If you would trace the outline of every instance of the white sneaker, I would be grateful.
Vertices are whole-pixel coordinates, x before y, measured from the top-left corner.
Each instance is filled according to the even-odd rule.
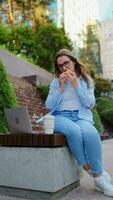
[[[96,177],[94,179],[95,185],[95,189],[102,192],[104,194],[108,196],[113,197],[113,185],[109,182],[106,180],[105,176],[101,175],[102,176]]]
[[[111,180],[112,182],[111,177],[108,173],[109,172],[104,171],[102,174],[102,176],[104,176],[106,180],[106,181],[111,182]],[[86,172],[90,175],[93,176],[93,173],[91,169],[90,169]]]
[[[102,176],[104,176],[106,180],[107,181],[111,183],[112,182],[111,177],[108,173],[109,172],[104,171],[102,174]]]

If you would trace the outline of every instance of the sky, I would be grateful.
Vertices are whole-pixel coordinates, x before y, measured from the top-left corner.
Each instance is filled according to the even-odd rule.
[[[101,19],[102,21],[108,19],[113,18],[113,0],[98,0],[99,4],[99,9],[101,17]]]

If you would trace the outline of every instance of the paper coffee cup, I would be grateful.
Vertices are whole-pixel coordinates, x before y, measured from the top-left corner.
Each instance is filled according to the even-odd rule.
[[[53,134],[54,128],[54,116],[50,115],[46,115],[44,118],[44,130],[45,134]]]

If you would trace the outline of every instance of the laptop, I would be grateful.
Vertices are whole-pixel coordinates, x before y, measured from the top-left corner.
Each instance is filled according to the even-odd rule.
[[[11,133],[34,133],[32,129],[32,127],[30,119],[28,112],[27,107],[24,106],[24,107],[11,108],[5,109],[4,110],[5,115],[8,125],[10,132]]]

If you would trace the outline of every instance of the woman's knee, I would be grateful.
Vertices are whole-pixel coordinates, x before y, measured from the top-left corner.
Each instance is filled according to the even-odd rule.
[[[93,124],[84,120],[82,120],[80,124],[79,122],[79,126],[80,126],[84,137],[86,141],[90,141],[91,143],[91,141],[100,140],[100,136],[97,130]]]
[[[94,131],[90,132],[90,133],[85,135],[85,141],[86,143],[92,145],[90,144],[94,145],[99,144],[101,140],[100,139],[99,133],[97,131]]]
[[[89,130],[88,128],[88,130],[85,134],[86,141],[89,142],[87,141],[91,142],[91,141],[95,143],[97,141],[101,142],[100,141],[100,136],[97,130],[94,126],[91,126]]]

